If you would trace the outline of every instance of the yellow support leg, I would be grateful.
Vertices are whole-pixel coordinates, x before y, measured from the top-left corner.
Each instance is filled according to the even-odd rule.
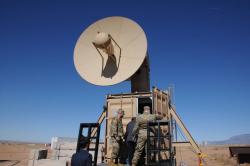
[[[199,153],[198,156],[198,166],[204,166],[203,164],[203,160],[205,156],[206,158],[206,155],[201,153]]]

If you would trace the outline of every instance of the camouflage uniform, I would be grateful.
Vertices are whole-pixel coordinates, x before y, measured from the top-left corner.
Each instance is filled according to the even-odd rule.
[[[124,136],[123,126],[122,123],[122,119],[120,119],[116,117],[114,117],[111,122],[110,130],[111,142],[112,148],[111,159],[113,160],[118,158],[119,149],[122,142],[122,140]]]
[[[137,116],[136,121],[135,128],[134,126],[133,133],[134,135],[138,134],[138,137],[134,154],[132,162],[132,166],[136,166],[144,149],[147,139],[147,122],[149,121],[153,121],[159,119],[161,119],[161,117],[157,115],[144,112],[144,113]]]

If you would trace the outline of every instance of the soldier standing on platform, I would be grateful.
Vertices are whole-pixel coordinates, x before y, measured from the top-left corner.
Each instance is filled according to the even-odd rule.
[[[116,113],[115,117],[112,119],[110,129],[111,143],[112,147],[111,160],[109,164],[110,166],[115,165],[118,163],[118,158],[119,150],[121,146],[122,142],[123,144],[124,134],[122,120],[122,119],[124,115],[124,111],[121,109],[119,109]]]
[[[136,123],[135,126],[133,130],[133,135],[138,135],[138,137],[134,154],[132,161],[132,166],[136,166],[137,165],[141,155],[144,149],[147,139],[147,124],[149,121],[153,121],[158,119],[162,119],[162,116],[154,114],[150,114],[150,108],[149,106],[145,106],[144,109],[143,114],[138,115],[136,119]]]
[[[128,161],[129,163],[127,164],[131,165],[132,163],[132,159],[134,154],[136,143],[136,138],[133,134],[132,132],[136,122],[136,118],[134,116],[129,123],[127,125],[126,129],[125,138],[127,146],[128,154]]]

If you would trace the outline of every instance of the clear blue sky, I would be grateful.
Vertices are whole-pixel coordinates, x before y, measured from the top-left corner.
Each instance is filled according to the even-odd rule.
[[[122,16],[131,18],[140,24],[145,31],[148,39],[148,50],[151,62],[151,84],[165,90],[169,84],[175,84],[175,102],[178,112],[195,139],[199,141],[206,140],[217,140],[226,139],[231,136],[250,132],[250,11],[250,1],[246,0],[186,1],[147,1],[138,3],[134,1],[74,1],[44,0],[38,1],[0,0],[0,120],[0,139],[32,141],[50,141],[51,136],[58,136],[77,137],[80,122],[95,122],[102,110],[106,94],[111,93],[130,92],[130,84],[126,82],[110,87],[100,87],[89,84],[78,76],[73,63],[73,52],[76,41],[83,30],[89,25],[97,20],[109,16]]]

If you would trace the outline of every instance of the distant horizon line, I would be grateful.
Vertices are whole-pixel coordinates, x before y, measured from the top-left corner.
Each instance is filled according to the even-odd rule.
[[[23,140],[19,140],[7,139],[0,139],[0,143],[15,143],[19,144],[17,143],[30,144],[51,144],[51,141],[32,141],[26,140],[28,141]],[[231,138],[239,136],[250,135],[250,133],[243,133],[245,134],[241,134],[235,135],[223,140],[216,140],[210,141],[212,140],[207,140],[197,141],[198,144],[203,144],[205,142],[209,143],[220,142],[229,140]],[[78,139],[75,137],[66,137],[54,136],[52,137],[51,138],[51,139],[55,137],[59,138],[72,139]]]
[[[0,143],[9,143],[24,144],[50,144],[50,142],[36,141],[27,141],[19,140],[21,141],[15,140],[10,140],[2,139],[4,140],[0,140]]]

